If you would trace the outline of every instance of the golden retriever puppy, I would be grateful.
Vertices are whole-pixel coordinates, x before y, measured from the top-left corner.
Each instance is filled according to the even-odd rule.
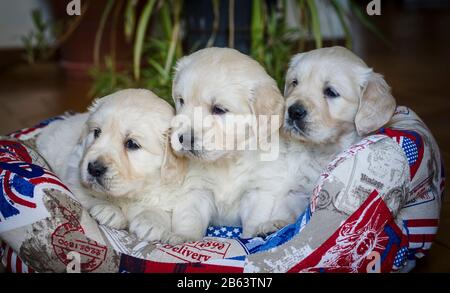
[[[183,209],[175,208],[173,216],[174,232],[190,239],[198,239],[204,234],[208,224],[221,225],[243,225],[243,237],[268,234],[295,220],[308,204],[308,198],[296,192],[301,188],[297,179],[300,166],[297,161],[289,159],[284,140],[279,140],[279,130],[284,110],[284,100],[275,82],[255,60],[233,49],[225,48],[208,48],[196,52],[179,60],[177,64],[173,85],[173,98],[176,104],[176,112],[171,139],[172,146],[177,155],[189,158],[189,165],[183,186],[185,196],[181,200]]]
[[[177,183],[181,181],[183,174],[183,162],[175,157],[171,150],[169,140],[169,130],[174,111],[171,106],[148,90],[140,89],[127,89],[115,93],[95,101],[87,113],[76,115],[65,120],[52,123],[41,134],[37,142],[38,149],[56,173],[69,187],[82,204],[99,223],[119,230],[127,227],[139,237],[146,240],[160,240],[164,242],[177,243],[183,240],[171,232],[171,213],[178,201],[174,192],[178,188]],[[149,219],[163,229],[154,229],[146,224]]]
[[[287,74],[285,87],[286,109],[283,131],[296,142],[290,145],[291,151],[306,152],[314,160],[315,168],[309,163],[305,167],[316,171],[317,178],[320,172],[333,157],[363,137],[377,130],[386,124],[391,119],[396,107],[396,103],[383,76],[375,72],[370,68],[358,57],[350,51],[342,47],[329,47],[295,55],[291,60]]]

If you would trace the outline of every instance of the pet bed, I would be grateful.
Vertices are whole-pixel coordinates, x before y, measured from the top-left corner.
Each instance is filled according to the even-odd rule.
[[[165,244],[143,242],[125,231],[114,230],[97,224],[81,206],[69,190],[51,171],[45,161],[35,150],[35,140],[42,128],[53,121],[45,121],[35,127],[22,130],[0,138],[0,258],[4,270],[17,273],[30,272],[207,272],[225,273],[256,272],[384,272],[409,271],[414,267],[416,259],[424,256],[430,248],[437,230],[444,184],[444,176],[439,150],[430,132],[416,114],[406,107],[398,107],[389,125],[347,149],[335,158],[323,171],[312,194],[310,206],[294,223],[265,238],[241,239],[239,227],[209,227],[203,240],[174,246]]]

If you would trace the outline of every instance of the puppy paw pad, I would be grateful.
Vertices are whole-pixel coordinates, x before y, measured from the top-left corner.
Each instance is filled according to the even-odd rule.
[[[125,229],[127,226],[127,221],[121,209],[115,206],[108,204],[101,204],[93,206],[90,210],[90,213],[93,218],[99,222],[99,224],[107,226],[116,229]]]

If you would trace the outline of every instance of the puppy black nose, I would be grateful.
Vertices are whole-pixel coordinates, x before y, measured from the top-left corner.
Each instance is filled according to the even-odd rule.
[[[178,140],[179,138],[179,141],[183,146],[184,149],[192,149],[194,145],[194,135],[192,130],[191,133],[186,133],[179,135]]]
[[[288,112],[289,118],[291,118],[293,120],[301,120],[306,116],[307,112],[303,105],[299,104],[293,104],[288,108]]]
[[[88,163],[88,170],[89,174],[96,178],[98,178],[102,176],[106,173],[107,169],[107,167],[102,163],[98,161],[96,161]]]

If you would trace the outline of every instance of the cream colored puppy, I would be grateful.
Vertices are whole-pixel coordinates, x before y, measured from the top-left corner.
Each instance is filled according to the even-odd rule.
[[[375,72],[370,68],[358,57],[347,49],[340,47],[332,47],[319,49],[295,55],[291,60],[285,83],[286,110],[283,128],[284,132],[297,142],[290,145],[290,150],[305,154],[314,159],[316,168],[306,165],[319,176],[320,172],[333,157],[363,137],[377,130],[386,124],[391,119],[396,107],[396,101],[391,94],[390,88],[381,75]]]
[[[300,164],[296,161],[289,160],[284,140],[277,140],[284,109],[284,100],[275,82],[255,60],[233,49],[223,48],[209,48],[201,50],[181,59],[177,64],[173,87],[173,98],[176,104],[176,117],[171,138],[171,144],[176,153],[189,159],[189,167],[183,186],[185,194],[183,210],[176,209],[173,216],[173,223],[186,223],[177,227],[174,232],[192,239],[201,238],[209,223],[216,225],[243,225],[243,237],[268,234],[287,224],[292,223],[308,204],[308,198],[296,192],[301,189],[298,180]]]
[[[130,89],[120,91],[95,101],[88,113],[76,115],[65,120],[53,123],[43,131],[37,142],[38,149],[63,182],[67,184],[82,204],[99,223],[118,229],[123,229],[127,227],[139,237],[146,240],[160,240],[164,242],[177,243],[185,240],[171,233],[171,213],[178,201],[174,192],[183,176],[183,162],[175,157],[171,151],[168,138],[171,120],[174,115],[172,107],[150,91],[142,89]]]

